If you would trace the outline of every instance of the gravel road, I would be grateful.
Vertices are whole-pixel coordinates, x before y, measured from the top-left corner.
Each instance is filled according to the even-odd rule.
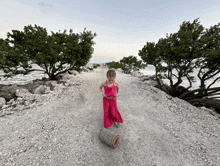
[[[117,100],[118,108],[124,121],[119,128],[113,126],[107,129],[118,133],[120,136],[119,145],[114,149],[108,146],[99,140],[98,135],[101,128],[104,128],[103,119],[103,99],[99,91],[99,87],[102,82],[106,80],[107,67],[101,67],[88,72],[83,72],[70,79],[82,84],[78,86],[71,86],[63,90],[62,93],[52,99],[43,101],[41,105],[7,116],[0,117],[0,165],[3,166],[15,165],[20,166],[44,166],[70,166],[74,165],[93,166],[132,166],[136,165],[151,166],[164,166],[168,165],[183,166],[215,166],[220,165],[220,121],[217,117],[212,115],[206,110],[197,108],[180,99],[171,97],[156,88],[147,85],[141,82],[139,78],[116,71],[116,81],[120,86],[120,95]]]

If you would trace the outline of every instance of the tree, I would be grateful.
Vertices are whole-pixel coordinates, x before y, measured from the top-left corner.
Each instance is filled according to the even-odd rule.
[[[105,64],[108,65],[109,68],[113,68],[118,69],[119,68],[123,68],[122,64],[119,63],[119,62],[111,61],[113,62],[109,62]]]
[[[124,58],[120,60],[120,64],[122,65],[122,70],[126,72],[130,72],[131,70],[135,71],[139,71],[140,68],[144,68],[145,66],[145,64],[142,64],[142,60],[140,60],[138,61],[136,57],[131,55],[127,57],[122,57]]]
[[[51,31],[52,35],[48,36],[46,29],[36,25],[33,27],[30,25],[24,27],[24,32],[16,30],[12,30],[12,34],[8,32],[6,41],[12,44],[11,50],[18,50],[16,57],[19,60],[20,66],[24,68],[24,71],[19,72],[27,74],[33,71],[36,71],[40,69],[32,69],[31,64],[36,64],[40,66],[44,70],[39,70],[45,72],[51,80],[56,80],[60,74],[74,70],[80,71],[80,67],[86,65],[91,57],[94,50],[92,46],[96,43],[92,40],[97,34],[90,31],[86,31],[86,28],[82,33],[78,34],[72,33],[72,29],[70,29],[70,33],[68,36],[65,29],[63,33],[55,33]],[[12,73],[8,76],[12,76],[12,74],[16,74],[12,68],[8,66],[5,72]],[[10,36],[13,40],[8,40]],[[29,60],[32,63],[28,64]]]
[[[140,68],[144,68],[148,65],[142,63],[141,59],[139,62],[135,56],[130,56],[128,57],[122,57],[124,58],[119,61],[121,62],[115,62],[115,61],[107,63],[106,64],[110,67],[114,68],[118,69],[116,68],[121,68],[124,73],[130,73],[132,69],[134,71],[139,71]]]
[[[204,105],[204,100],[200,100],[205,97],[214,95],[219,94],[220,88],[210,88],[213,84],[217,82],[220,78],[218,77],[207,87],[204,82],[220,73],[219,69],[220,63],[219,49],[220,43],[220,33],[219,27],[220,23],[211,28],[205,32],[203,32],[204,28],[196,18],[192,23],[184,21],[180,27],[180,29],[177,33],[171,34],[164,39],[162,37],[156,44],[152,43],[147,43],[139,52],[139,54],[146,63],[154,65],[156,69],[156,73],[156,77],[162,76],[170,81],[169,89],[167,91],[170,95],[181,98],[193,104],[197,103],[197,105]],[[199,88],[194,90],[190,90],[195,80],[195,76],[192,74],[195,68],[199,68],[199,72],[197,76],[200,78],[201,84]],[[188,80],[190,86],[186,87],[179,86],[182,82],[184,77]],[[220,108],[220,104],[215,104],[215,108]],[[210,100],[207,100],[207,105],[205,106],[210,106]],[[158,78],[157,80],[159,85]],[[164,64],[163,66],[160,64]],[[157,74],[158,72],[161,74]]]
[[[15,68],[16,69],[12,70],[13,74],[20,74],[24,73],[25,75],[25,72],[19,72],[21,71],[17,70],[17,66],[19,66],[20,62],[20,58],[16,55],[19,54],[19,50],[11,48],[8,41],[1,39],[0,40],[0,69],[4,70],[5,73],[4,77],[10,77],[10,74],[6,74],[9,73],[11,68]],[[26,62],[24,61],[23,61],[24,63]]]
[[[200,86],[199,88],[181,95],[180,98],[185,98],[190,101],[191,100],[194,102],[196,102],[195,98],[200,99],[206,97],[210,99],[216,98],[220,98],[218,97],[211,97],[220,94],[220,88],[218,87],[212,87],[216,82],[220,80],[220,76],[218,75],[220,72],[220,23],[217,25],[211,26],[210,29],[206,29],[206,33],[201,37],[201,42],[203,45],[202,49],[201,58],[197,59],[196,63],[199,68],[199,71],[197,75],[200,81]],[[214,80],[208,85],[204,82],[212,78]],[[194,99],[189,95],[194,94]]]
[[[160,55],[161,53],[159,52],[163,50],[159,48],[158,45],[153,42],[151,43],[152,42],[147,42],[142,49],[141,51],[140,49],[138,54],[146,64],[145,67],[149,64],[154,66],[156,70],[155,74],[156,80],[157,80],[159,85],[161,86],[161,84],[159,80],[160,77],[161,79],[161,75],[158,73],[164,70],[165,69],[162,65],[163,60],[162,59]]]

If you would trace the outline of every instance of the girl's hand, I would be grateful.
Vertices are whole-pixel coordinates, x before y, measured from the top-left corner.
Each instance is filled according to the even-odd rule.
[[[112,97],[107,97],[107,95],[105,94],[102,95],[108,99],[112,99]]]
[[[118,95],[116,92],[116,96],[113,100],[117,99]]]

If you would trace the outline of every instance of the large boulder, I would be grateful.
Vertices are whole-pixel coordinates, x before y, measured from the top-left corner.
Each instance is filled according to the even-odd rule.
[[[6,102],[5,98],[1,97],[0,98],[0,108],[2,108],[6,103]]]
[[[79,73],[75,70],[70,70],[72,71],[68,71],[68,74],[71,74],[75,76]]]
[[[15,99],[17,98],[15,94],[15,93],[17,89],[21,89],[22,88],[17,85],[0,85],[0,97],[3,97],[7,102],[11,100],[11,99]]]
[[[42,78],[44,79],[40,80],[38,79],[33,81],[33,83],[29,83],[24,85],[0,85],[0,97],[1,97],[5,98],[6,102],[8,102],[12,99],[16,100],[19,96],[19,92],[18,91],[16,96],[16,90],[20,89],[24,89],[20,91],[24,96],[24,93],[33,93],[31,94],[38,93],[40,88],[41,89],[44,89],[41,87],[39,88],[39,86],[44,85],[45,87],[44,86],[45,91],[41,93],[48,93],[49,89],[52,91],[56,84],[56,81],[49,81],[49,79]],[[38,89],[37,93],[36,90],[36,89]],[[45,88],[46,87],[48,88]]]
[[[150,85],[154,86],[154,87],[158,85],[157,81],[151,80],[146,80],[148,81],[144,81],[144,84]]]
[[[79,72],[75,71],[74,71],[72,72],[76,74],[71,74],[71,75],[67,72],[61,75],[60,79],[58,80],[51,80],[48,78],[37,79],[33,81],[24,85],[0,85],[0,109],[5,109],[10,110],[11,106],[17,108],[24,109],[27,107],[31,106],[35,103],[33,102],[38,102],[42,100],[41,94],[47,94],[51,92],[54,94],[60,94],[64,88],[70,85],[69,79]],[[0,113],[1,114],[0,116],[4,116],[5,115]]]
[[[36,88],[33,92],[35,93],[33,94],[45,94],[50,93],[50,88],[44,85],[40,85],[40,86]]]
[[[57,83],[57,81],[53,80],[49,80],[51,81],[46,81],[45,84],[45,86],[50,87],[50,90],[53,90]]]
[[[151,76],[144,76],[140,77],[140,80],[143,81],[144,84],[151,85],[158,88],[159,86],[158,82]],[[162,80],[163,79],[158,78],[160,82],[160,83],[163,87],[164,83]]]
[[[23,85],[17,85],[20,87],[24,89],[26,89],[30,91],[28,92],[34,93],[35,89],[39,87],[40,85],[44,85],[49,87],[51,91],[52,90],[53,90],[54,87],[51,85],[47,83],[52,80],[48,79],[50,78],[43,78],[41,79],[37,79],[32,82],[34,83],[31,83]]]
[[[16,96],[19,97],[26,97],[31,95],[32,94],[28,91],[30,90],[24,89],[17,89],[15,93]]]
[[[143,73],[142,73],[138,71],[133,71],[132,70],[131,75],[135,77],[139,77],[143,76]]]
[[[116,71],[121,72],[123,71],[121,70],[123,69],[119,68],[117,69],[116,70]]]
[[[133,71],[129,69],[126,71],[123,72],[126,74],[131,74],[132,72]]]
[[[150,76],[144,75],[140,77],[141,82],[142,81],[149,80],[151,79]]]

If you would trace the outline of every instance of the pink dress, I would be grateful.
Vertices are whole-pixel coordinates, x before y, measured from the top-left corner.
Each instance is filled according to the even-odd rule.
[[[118,99],[114,99],[116,96],[117,88],[118,87],[114,85],[115,81],[114,80],[113,85],[112,87],[108,87],[108,84],[106,79],[106,86],[104,87],[105,93],[107,96],[108,97],[114,96],[110,99],[105,98],[107,97],[103,97],[103,101],[104,115],[104,128],[108,128],[112,126],[113,124],[113,122],[123,123],[123,120],[120,113],[119,112],[117,107],[117,103],[116,100]]]

